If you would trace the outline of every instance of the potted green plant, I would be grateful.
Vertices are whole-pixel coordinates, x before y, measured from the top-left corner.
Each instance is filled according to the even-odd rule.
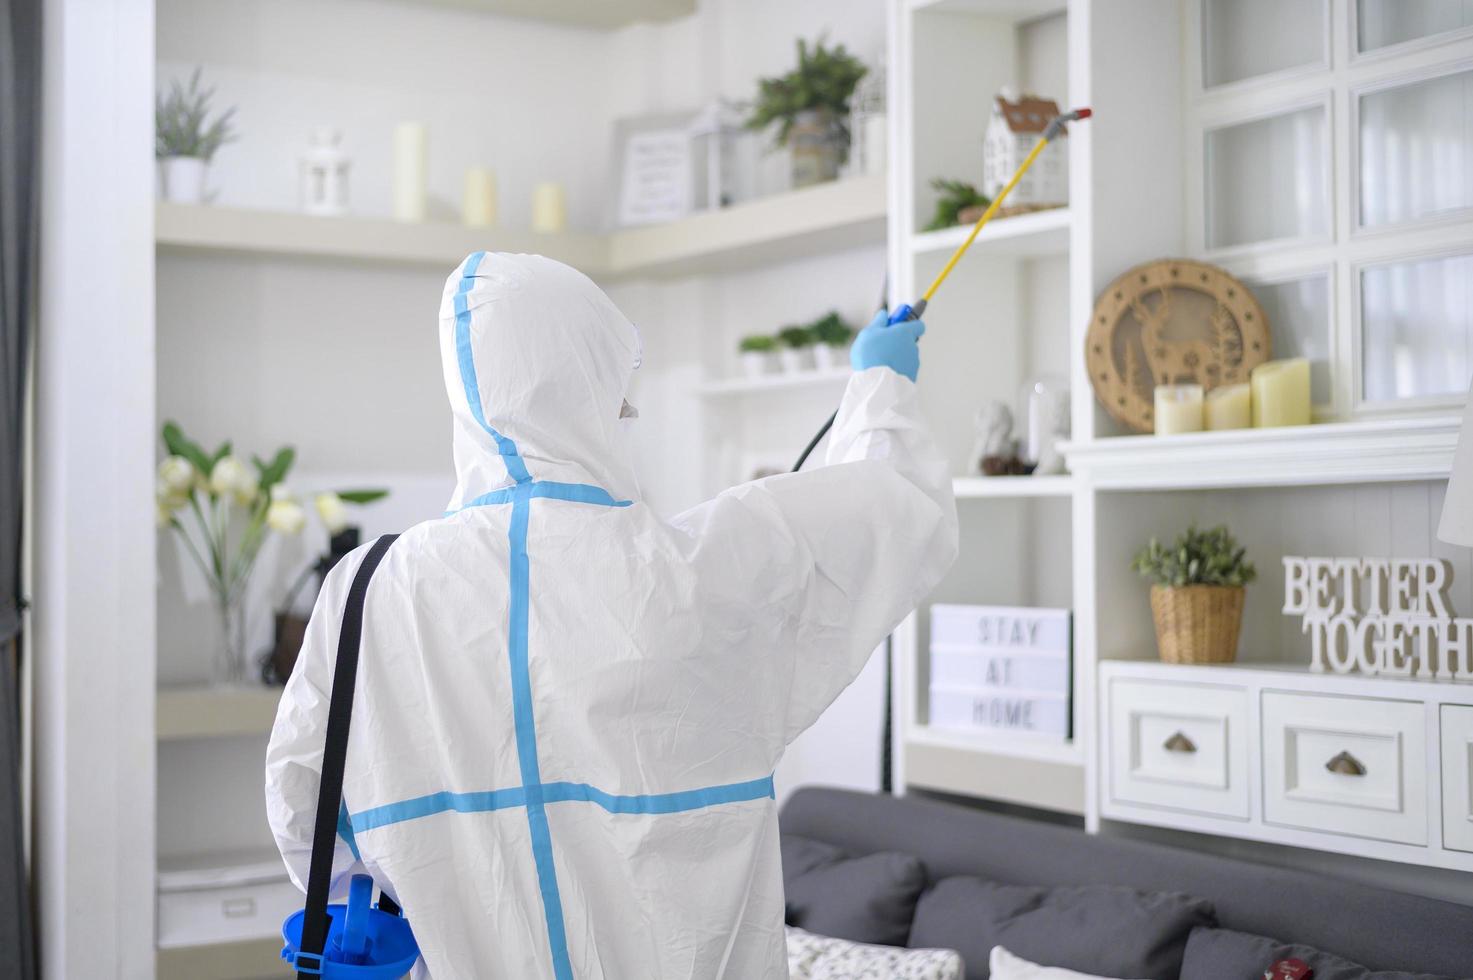
[[[814,341],[814,355],[816,367],[820,370],[836,370],[848,366],[848,346],[854,335],[854,330],[845,322],[837,311],[831,311],[812,323],[810,328]]]
[[[784,75],[760,80],[758,97],[746,125],[755,131],[776,125],[775,142],[792,150],[793,186],[800,187],[836,179],[850,144],[849,120],[851,98],[857,84],[868,68],[841,45],[829,49],[821,38],[810,47],[804,39],[797,39],[798,67]]]
[[[245,679],[247,666],[244,603],[246,588],[260,550],[270,532],[297,535],[306,523],[306,511],[288,490],[285,480],[296,458],[292,447],[281,447],[269,462],[252,456],[254,472],[234,454],[229,440],[210,453],[186,437],[178,425],[170,421],[162,428],[162,440],[169,454],[159,465],[155,512],[159,527],[173,530],[207,582],[219,617],[220,635],[216,653],[216,681],[236,685]],[[344,504],[366,504],[384,497],[387,490],[359,489],[320,494],[315,507],[330,533],[338,533],[346,524]]]
[[[1192,526],[1167,548],[1154,538],[1135,557],[1131,567],[1152,583],[1150,599],[1160,658],[1167,663],[1229,663],[1235,659],[1241,626],[1245,589],[1256,577],[1256,570],[1225,525],[1204,531]]]
[[[179,203],[200,203],[205,198],[205,181],[208,165],[219,148],[236,137],[232,124],[235,108],[231,107],[210,119],[214,89],[200,89],[200,68],[191,75],[187,89],[174,79],[167,93],[160,93],[156,98],[156,156],[161,165],[163,190],[166,200]]]
[[[813,368],[812,351],[815,338],[810,327],[802,325],[792,325],[782,328],[778,333],[777,338],[780,344],[779,357],[784,373],[799,373]]]
[[[925,231],[943,230],[959,224],[961,212],[969,208],[978,207],[985,208],[991,204],[991,199],[981,193],[972,185],[962,181],[943,178],[934,178],[929,185],[939,193],[931,221],[926,226]]]
[[[742,372],[747,378],[757,378],[769,373],[772,367],[773,352],[777,350],[778,344],[775,337],[768,335],[749,335],[740,340],[739,349]]]

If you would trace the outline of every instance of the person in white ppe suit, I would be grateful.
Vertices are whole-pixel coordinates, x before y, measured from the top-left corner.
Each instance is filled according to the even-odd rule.
[[[885,327],[882,315],[861,336],[823,467],[740,485],[666,523],[642,503],[621,429],[626,392],[641,355],[637,331],[589,279],[565,265],[537,256],[475,253],[446,282],[439,328],[458,482],[446,516],[410,528],[389,548],[367,591],[334,871],[334,896],[354,873],[366,873],[402,907],[422,949],[421,974],[440,980],[621,980],[785,977],[784,906],[772,773],[785,749],[857,675],[877,645],[938,582],[956,556],[956,517],[948,468],[921,419],[915,384],[919,322]],[[293,880],[305,889],[336,645],[345,599],[367,544],[329,574],[277,715],[265,766],[268,819]]]

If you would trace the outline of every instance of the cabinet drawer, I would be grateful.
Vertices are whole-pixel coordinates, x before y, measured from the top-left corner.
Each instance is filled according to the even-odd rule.
[[[1247,693],[1242,689],[1223,686],[1112,679],[1108,687],[1109,769],[1107,786],[1113,801],[1180,810],[1247,820],[1250,811],[1247,772]]]
[[[1316,831],[1426,846],[1428,836],[1425,709],[1422,703],[1269,691],[1262,694],[1264,790],[1264,820],[1270,823]]]
[[[1441,791],[1444,846],[1450,849],[1473,852],[1473,706],[1443,705],[1441,709]]]

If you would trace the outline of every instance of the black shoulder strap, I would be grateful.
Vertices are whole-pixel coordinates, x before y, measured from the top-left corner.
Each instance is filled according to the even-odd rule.
[[[329,925],[327,910],[351,716],[360,648],[365,597],[371,579],[382,558],[398,534],[380,536],[363,558],[349,591],[342,620],[331,693],[316,815],[303,927],[297,962],[299,980],[311,980],[321,975],[321,957],[326,941]]]

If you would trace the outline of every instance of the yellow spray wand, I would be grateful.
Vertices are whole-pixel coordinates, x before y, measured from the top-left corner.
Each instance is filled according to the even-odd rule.
[[[1092,109],[1080,108],[1058,116],[1049,122],[1040,138],[1009,180],[1001,189],[973,226],[968,236],[954,252],[920,298],[912,304],[901,304],[889,318],[888,323],[893,324],[919,318],[935,294],[973,243],[982,229],[996,214],[1009,193],[1014,189],[1051,140],[1062,132],[1066,123],[1091,118]],[[830,429],[836,417],[837,411],[821,428],[805,448],[793,468],[793,472],[800,470],[814,449]]]

